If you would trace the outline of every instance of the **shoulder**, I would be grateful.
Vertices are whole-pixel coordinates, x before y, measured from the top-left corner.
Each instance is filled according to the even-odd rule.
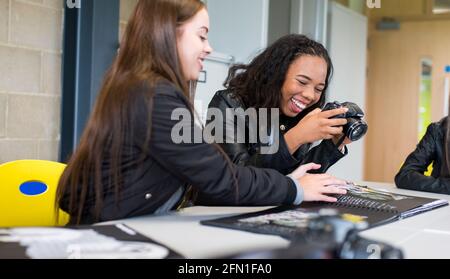
[[[131,93],[140,94],[147,94],[151,93],[158,94],[178,94],[178,93],[182,94],[180,89],[176,89],[178,88],[173,84],[169,82],[164,80],[160,81],[152,82],[148,80],[142,80],[135,83],[130,87],[130,91]]]
[[[209,105],[210,108],[216,107],[217,108],[243,108],[245,107],[242,101],[232,90],[226,89],[225,90],[221,90],[216,92]]]
[[[438,125],[441,130],[445,130],[447,129],[448,121],[448,117],[446,117],[442,118],[439,122],[435,123]]]
[[[165,113],[174,109],[181,108],[190,108],[191,105],[189,100],[177,86],[167,81],[149,82],[151,81],[141,81],[133,86],[130,91],[130,95],[134,95],[134,100],[133,105],[137,111],[139,107],[139,112],[135,112],[141,114],[146,111],[151,110],[153,113],[158,112],[163,112]]]
[[[155,95],[159,95],[177,97],[185,99],[181,89],[177,87],[172,83],[168,81],[158,81],[153,87],[154,93]]]
[[[438,122],[439,124],[439,132],[441,137],[443,137],[447,134],[448,124],[448,117],[445,117]]]
[[[431,123],[428,128],[434,131],[446,131],[447,129],[448,117],[445,117],[440,120],[441,121]]]
[[[134,94],[141,97],[138,97],[138,99],[142,100],[142,98],[147,99],[152,99],[156,102],[169,99],[177,102],[188,103],[189,101],[187,97],[185,97],[181,89],[176,86],[172,83],[168,81],[163,80],[155,82],[145,80],[141,81],[131,88],[131,94]]]
[[[428,126],[427,130],[427,134],[431,134],[434,137],[438,138],[442,137],[446,134],[447,126],[447,121],[448,123],[447,117],[444,117],[444,118],[437,122],[432,123]]]

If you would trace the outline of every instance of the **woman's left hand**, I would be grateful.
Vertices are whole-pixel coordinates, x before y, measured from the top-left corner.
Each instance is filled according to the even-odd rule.
[[[298,179],[302,177],[307,174],[308,171],[312,170],[316,170],[321,168],[321,165],[319,164],[313,163],[309,163],[300,166],[290,174],[296,179]]]
[[[337,149],[341,150],[343,149],[345,145],[352,143],[352,141],[347,137],[346,136],[344,140]],[[341,134],[339,135],[335,135],[332,139],[333,143],[336,145],[338,144],[341,139],[344,135],[345,134]]]

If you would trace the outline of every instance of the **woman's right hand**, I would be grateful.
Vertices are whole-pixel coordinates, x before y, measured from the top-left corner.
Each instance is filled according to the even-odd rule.
[[[343,118],[331,118],[337,115],[346,113],[348,109],[343,107],[337,109],[322,111],[319,107],[308,114],[294,127],[286,133],[285,138],[291,153],[295,152],[301,145],[308,143],[312,143],[319,140],[328,139],[332,139],[334,136],[342,134],[343,130],[342,126],[347,125],[347,120]]]
[[[346,190],[338,187],[338,185],[346,185],[346,181],[336,178],[328,174],[307,174],[302,177],[299,180],[301,187],[303,187],[304,195],[304,201],[313,201],[336,202],[337,198],[328,195],[344,195],[348,192]]]
[[[304,195],[303,201],[315,201],[336,202],[337,199],[328,195],[339,194],[343,195],[346,194],[346,190],[338,187],[338,185],[347,185],[346,181],[334,177],[328,174],[312,174],[306,173],[310,170],[319,169],[321,165],[313,163],[309,163],[301,166],[291,173],[291,176],[299,181],[300,185],[303,189]]]

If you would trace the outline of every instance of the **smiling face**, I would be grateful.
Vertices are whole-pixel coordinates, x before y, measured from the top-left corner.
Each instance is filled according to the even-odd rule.
[[[207,36],[209,29],[209,17],[206,9],[202,9],[193,17],[191,19],[180,26],[177,38],[177,47],[183,73],[187,81],[194,81],[198,79],[200,71],[202,70],[205,57],[211,53],[212,49],[209,44]]]
[[[327,63],[323,58],[316,56],[304,55],[295,59],[288,69],[281,91],[282,96],[280,106],[281,112],[288,117],[294,117],[307,108],[315,104],[319,101],[326,84],[327,68]]]

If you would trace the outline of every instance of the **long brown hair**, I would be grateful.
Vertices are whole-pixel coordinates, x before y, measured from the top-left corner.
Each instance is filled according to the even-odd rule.
[[[100,214],[105,190],[102,181],[102,176],[111,177],[108,185],[112,185],[116,200],[118,202],[123,184],[120,169],[125,140],[130,136],[128,130],[131,122],[130,109],[136,101],[130,92],[140,84],[144,83],[150,89],[159,81],[168,81],[180,90],[189,99],[188,84],[183,75],[177,49],[177,37],[178,27],[191,18],[206,6],[199,0],[139,0],[128,24],[117,56],[105,77],[95,106],[84,131],[77,149],[70,159],[68,165],[59,182],[56,200],[57,209],[66,191],[70,192],[68,209],[72,222],[80,223],[88,195],[95,198],[95,215],[98,221]],[[105,158],[109,158],[111,172],[107,174],[102,173],[102,168]],[[149,92],[146,105],[151,111],[152,105],[152,92]],[[150,126],[145,137],[146,144],[150,139]],[[147,121],[151,125],[150,112]],[[137,162],[142,159],[134,158]]]

